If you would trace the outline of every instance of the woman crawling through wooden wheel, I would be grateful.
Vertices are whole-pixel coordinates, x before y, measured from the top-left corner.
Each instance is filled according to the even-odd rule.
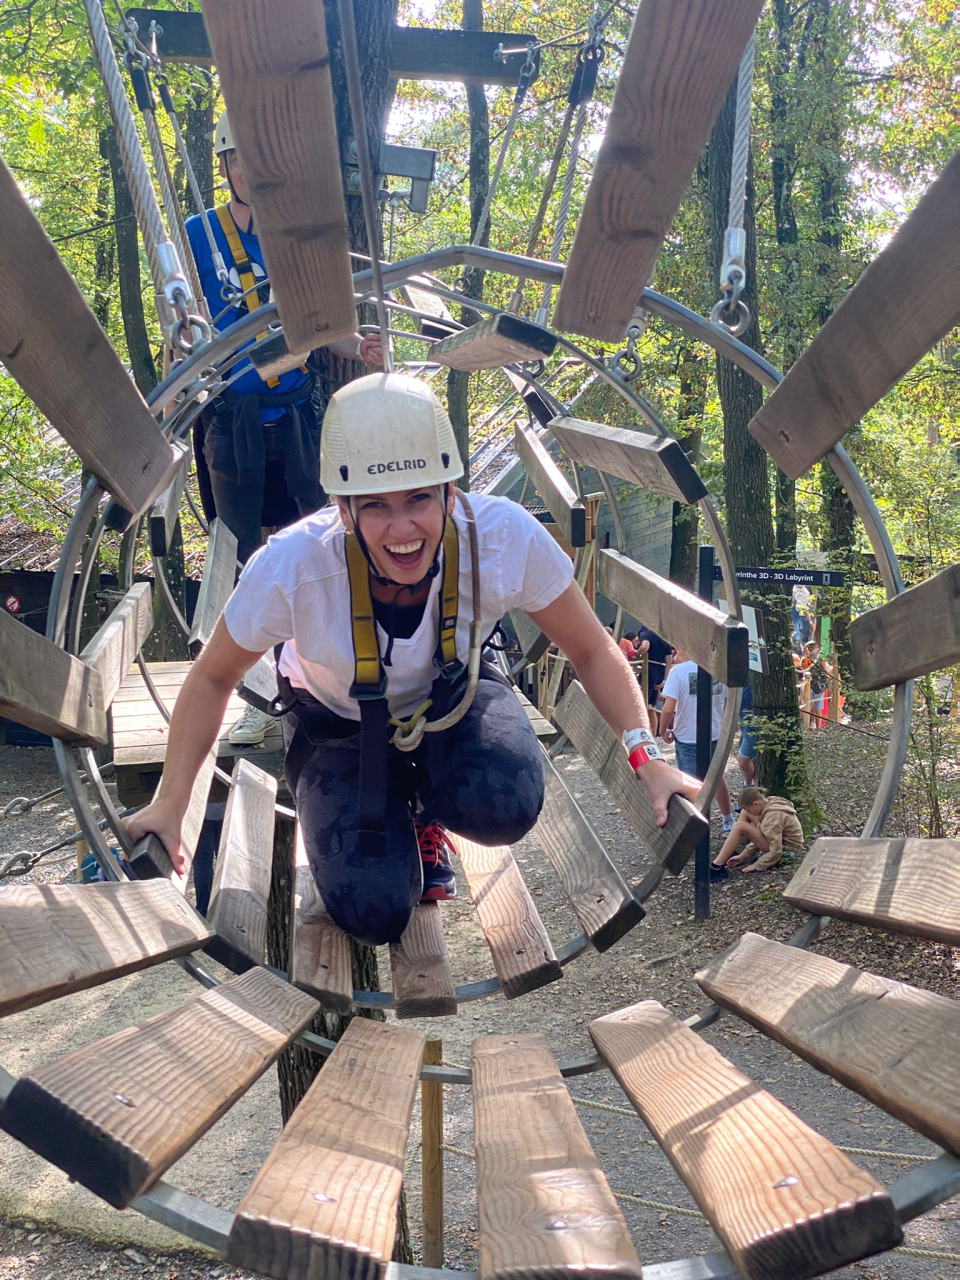
[[[359,378],[333,395],[325,417],[321,445],[321,484],[335,503],[278,532],[248,562],[209,643],[191,669],[173,713],[163,779],[155,802],[126,821],[133,839],[155,832],[180,872],[180,830],[196,774],[216,739],[231,692],[255,661],[271,647],[277,652],[288,787],[295,803],[310,864],[326,909],[339,927],[362,942],[398,942],[418,902],[450,898],[456,892],[445,829],[487,845],[515,843],[533,827],[543,802],[542,755],[535,733],[510,685],[480,653],[505,611],[519,607],[566,653],[596,708],[622,740],[661,826],[672,793],[695,797],[699,783],[665,763],[651,735],[642,693],[626,660],[594,614],[573,578],[571,562],[540,524],[518,504],[504,497],[467,497],[453,487],[463,470],[448,414],[430,389],[410,376],[392,373]]]

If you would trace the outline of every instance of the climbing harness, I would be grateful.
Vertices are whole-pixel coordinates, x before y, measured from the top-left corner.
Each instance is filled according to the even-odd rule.
[[[736,109],[727,224],[724,245],[724,262],[721,269],[719,285],[721,296],[711,311],[711,322],[723,325],[735,337],[742,335],[750,324],[750,312],[741,298],[746,282],[746,235],[743,225],[746,194],[746,180],[749,154],[750,114],[754,64],[754,43],[752,35],[743,54],[738,72]]]
[[[438,733],[458,722],[471,707],[479,677],[481,646],[478,546],[473,512],[463,493],[457,492],[466,516],[470,545],[473,616],[470,626],[469,656],[466,668],[456,655],[459,585],[459,537],[453,519],[446,517],[442,541],[443,557],[439,595],[439,627],[434,661],[437,671],[429,696],[405,721],[390,716],[386,694],[387,680],[380,652],[370,587],[371,568],[359,537],[353,533],[345,534],[345,549],[350,589],[355,672],[349,696],[359,703],[361,719],[360,763],[358,797],[358,828],[362,852],[369,857],[385,852],[385,811],[387,796],[388,744],[408,753],[420,745],[425,733]],[[442,760],[442,738],[431,742],[431,768],[437,768]]]

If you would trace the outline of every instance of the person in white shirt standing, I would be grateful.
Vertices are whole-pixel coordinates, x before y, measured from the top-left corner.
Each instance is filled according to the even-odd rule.
[[[521,608],[566,653],[598,711],[617,734],[662,826],[671,794],[697,795],[697,782],[666,763],[651,733],[642,694],[626,659],[602,627],[573,578],[571,562],[532,515],[506,498],[462,495],[453,485],[464,472],[447,412],[427,385],[395,372],[360,378],[331,397],[321,438],[321,483],[336,503],[278,532],[248,562],[214,634],[190,671],[173,712],[164,775],[155,801],[125,823],[135,840],[151,832],[160,837],[176,870],[181,871],[180,828],[198,769],[215,739],[230,693],[243,674],[271,647],[278,654],[287,783],[295,802],[310,866],[327,910],[341,929],[372,945],[399,941],[418,903],[454,896],[446,829],[487,845],[514,843],[532,828],[543,802],[543,752],[510,684],[481,658],[481,647],[508,608]]]
[[[660,719],[660,735],[666,743],[675,742],[677,768],[696,777],[697,697],[697,665],[678,649],[677,660],[670,670],[663,687],[664,703]],[[717,745],[727,693],[727,687],[714,678],[711,685],[711,736],[710,759],[712,759]],[[726,835],[732,830],[733,824],[730,796],[725,782],[721,779],[715,796],[723,819],[723,830]]]

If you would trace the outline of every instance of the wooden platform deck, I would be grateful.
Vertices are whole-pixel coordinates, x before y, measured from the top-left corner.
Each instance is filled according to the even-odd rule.
[[[168,726],[156,706],[138,668],[134,664],[123,678],[112,705],[114,760],[118,790],[123,803],[132,805],[149,801],[159,780],[166,754]],[[279,778],[284,792],[282,776],[283,754],[282,734],[279,722],[269,727],[264,742],[256,746],[235,746],[226,739],[229,730],[246,705],[238,695],[232,695],[222,724],[218,752],[218,764],[231,773],[236,756],[248,757],[259,767]],[[185,661],[147,664],[152,678],[171,710],[191,664]],[[518,694],[539,738],[555,737],[557,731],[518,690]]]

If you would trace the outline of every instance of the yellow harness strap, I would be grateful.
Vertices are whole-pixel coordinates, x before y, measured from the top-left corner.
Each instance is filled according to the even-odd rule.
[[[352,633],[355,661],[355,689],[371,694],[382,687],[383,676],[369,581],[369,566],[355,534],[346,532],[345,547],[351,598]],[[459,538],[453,521],[446,517],[443,538],[443,566],[440,596],[440,622],[437,653],[445,667],[457,661],[456,638],[459,589]],[[418,709],[417,715],[422,714],[426,707]]]
[[[255,275],[249,257],[243,247],[237,227],[227,204],[216,207],[215,214],[224,233],[233,262],[237,270],[241,289],[244,295],[241,304],[249,313],[255,310],[259,304]],[[279,377],[266,378],[266,385],[271,388],[279,385]],[[265,332],[257,335],[258,339],[265,336]]]

